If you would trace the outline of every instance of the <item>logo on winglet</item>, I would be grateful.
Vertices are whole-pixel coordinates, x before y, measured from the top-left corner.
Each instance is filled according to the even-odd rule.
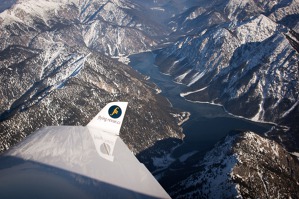
[[[116,119],[120,117],[122,113],[122,111],[120,107],[115,105],[114,105],[110,107],[108,111],[109,116],[114,119]]]

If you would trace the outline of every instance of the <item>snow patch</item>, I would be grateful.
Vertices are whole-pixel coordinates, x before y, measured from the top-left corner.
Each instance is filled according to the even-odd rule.
[[[202,73],[198,72],[194,75],[193,75],[192,79],[188,85],[187,86],[189,87],[195,83],[205,75],[205,72],[200,72]]]
[[[164,8],[160,7],[153,7],[149,9],[153,10],[160,11],[164,12],[166,10]]]
[[[299,103],[299,101],[297,101],[291,108],[284,113],[283,113],[282,117],[286,117],[289,113],[297,107]]]
[[[299,153],[297,152],[292,152],[291,154],[295,156],[299,159]]]
[[[180,96],[183,97],[184,97],[191,94],[203,91],[204,90],[209,87],[207,85],[206,87],[193,91],[188,92],[184,93],[180,93]]]
[[[189,70],[175,78],[175,80],[176,82],[181,83],[184,78],[192,71],[190,68]]]
[[[236,30],[236,34],[237,36],[240,40],[242,44],[248,43],[251,42],[261,42],[270,37],[271,37],[278,28],[278,24],[272,21],[264,15],[261,15],[251,21],[239,26]]]

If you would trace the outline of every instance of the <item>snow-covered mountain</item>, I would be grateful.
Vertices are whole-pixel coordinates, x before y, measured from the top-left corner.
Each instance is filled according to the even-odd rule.
[[[299,76],[298,72],[299,60],[299,13],[298,0],[282,1],[236,1],[232,0],[222,1],[214,0],[210,1],[198,1],[199,4],[176,16],[169,23],[170,27],[176,31],[173,35],[181,34],[180,38],[174,43],[155,51],[156,55],[156,63],[163,73],[171,75],[176,82],[187,85],[187,89],[180,96],[192,102],[206,102],[223,105],[228,112],[257,121],[274,122],[285,127],[276,126],[262,138],[252,132],[229,137],[207,154],[202,162],[197,155],[191,155],[187,164],[197,158],[199,162],[189,165],[189,171],[200,170],[189,175],[187,170],[180,170],[181,173],[188,173],[176,184],[166,183],[166,187],[173,198],[258,198],[298,197],[298,181],[292,177],[298,175],[298,158],[289,155],[287,151],[298,151],[299,147],[298,119],[299,111],[298,102]],[[158,178],[162,177],[161,181],[165,182],[169,174],[159,172]],[[269,146],[266,151],[258,151],[265,146]],[[290,187],[280,186],[288,182]],[[274,156],[276,161],[271,161]],[[277,152],[278,148],[283,152]],[[273,150],[274,145],[277,150]]]
[[[169,25],[174,29],[181,32],[191,34],[197,34],[207,28],[212,28],[210,27],[216,26],[225,22],[238,22],[250,19],[251,17],[256,16],[263,14],[268,17],[272,20],[293,29],[298,31],[299,26],[298,23],[298,0],[279,0],[273,1],[261,0],[257,1],[253,0],[246,0],[242,1],[234,0],[197,0],[189,9],[183,13],[175,16],[169,21]]]
[[[184,180],[171,187],[171,195],[175,198],[290,198],[297,198],[299,193],[299,168],[298,161],[282,147],[275,142],[251,132],[246,132],[240,134],[228,136],[212,150],[206,154],[202,162],[199,162],[197,166],[200,171],[194,173]]]
[[[136,15],[141,8],[126,1],[74,1],[62,0],[44,1],[20,0],[10,8],[0,14],[0,77],[1,81],[0,98],[0,151],[7,149],[38,128],[48,125],[86,125],[107,102],[120,100],[129,102],[128,114],[126,118],[121,136],[131,149],[136,153],[152,145],[158,140],[170,137],[180,137],[181,130],[176,123],[176,119],[171,116],[168,102],[163,98],[156,95],[156,86],[148,82],[140,75],[127,66],[113,60],[102,54],[109,54],[109,41],[115,49],[127,48],[129,52],[145,50],[151,41],[146,44],[145,34],[154,34],[154,29],[139,23]],[[115,26],[119,26],[119,34],[114,33],[110,36],[106,31],[118,30]],[[134,48],[127,45],[124,41],[124,37]],[[91,26],[96,31],[91,34]],[[98,39],[89,40],[95,35]],[[125,30],[126,35],[120,35]],[[134,14],[130,13],[134,7]]]
[[[167,189],[174,198],[229,198],[233,197],[256,198],[298,197],[298,161],[284,149],[299,150],[299,128],[297,123],[299,112],[298,104],[299,22],[299,0],[277,0],[273,1],[239,0],[110,0],[6,0],[0,9],[0,151],[6,150],[36,129],[46,125],[85,125],[106,103],[114,100],[129,101],[129,107],[121,136],[128,145],[147,166],[153,166],[153,173],[163,182],[169,182]],[[277,126],[264,137],[251,132],[240,133],[227,137],[206,155],[196,153],[184,154],[180,158],[177,166],[170,154],[181,140],[181,130],[172,116],[181,117],[169,105],[168,101],[155,93],[157,87],[129,67],[110,58],[113,57],[125,62],[129,54],[153,50],[157,54],[156,62],[162,72],[171,75],[176,82],[185,84],[189,87],[180,95],[187,100],[221,104],[231,113],[254,120],[275,122],[287,127]],[[175,168],[168,173],[184,173],[177,182],[162,173],[171,165]],[[186,169],[174,170],[181,165],[186,165]]]
[[[162,36],[168,34],[169,30],[164,26],[156,22],[146,15],[148,8],[140,6],[133,1],[115,0],[105,0],[101,1],[93,0],[53,0],[49,1],[43,0],[39,1],[29,0],[20,0],[9,9],[0,14],[0,25],[7,28],[2,30],[1,43],[1,49],[9,45],[20,43],[27,41],[27,45],[34,41],[36,36],[42,31],[49,31],[54,32],[62,26],[75,28],[81,34],[78,36],[70,35],[70,39],[76,40],[74,42],[80,42],[88,48],[105,54],[111,56],[120,56],[147,50],[156,44]],[[7,36],[12,32],[17,35],[22,34],[22,37],[8,39]],[[30,33],[35,31],[35,35]],[[59,39],[59,34],[55,36]],[[31,32],[28,34],[28,29]]]
[[[189,88],[180,95],[189,100],[222,104],[231,113],[255,120],[276,122],[297,106],[298,102],[298,66],[299,58],[298,49],[299,39],[296,31],[299,24],[298,11],[298,1],[279,1],[268,3],[264,1],[258,2],[249,0],[239,3],[232,1],[214,1],[210,4],[194,7],[170,22],[181,28],[180,32],[187,29],[186,37],[185,35],[173,45],[158,51],[157,63],[160,67],[162,72],[172,75],[177,82],[186,84]],[[286,19],[290,19],[294,21],[291,26],[287,26]]]

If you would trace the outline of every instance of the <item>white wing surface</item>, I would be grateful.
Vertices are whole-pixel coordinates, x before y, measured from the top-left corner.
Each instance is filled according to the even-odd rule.
[[[108,104],[86,127],[80,126],[70,126],[46,127],[41,129],[29,136],[22,142],[11,149],[0,157],[0,198],[92,198],[170,198],[169,196],[147,169],[136,158],[124,143],[118,136],[123,117],[127,106],[126,102],[117,102]],[[111,118],[114,120],[109,121],[105,121],[99,117]],[[114,112],[114,118],[109,116]],[[110,124],[116,124],[109,129]],[[118,114],[121,109],[122,113]],[[100,124],[97,124],[98,119]]]

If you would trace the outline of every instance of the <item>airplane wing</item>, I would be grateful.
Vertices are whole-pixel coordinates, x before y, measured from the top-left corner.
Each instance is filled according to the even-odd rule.
[[[169,196],[144,165],[139,162],[118,135],[124,116],[127,106],[127,102],[116,102],[107,104],[94,119],[86,126],[68,126],[46,127],[39,130],[29,136],[22,142],[0,156],[0,198],[28,198],[32,199],[37,198],[103,198],[170,198]]]

